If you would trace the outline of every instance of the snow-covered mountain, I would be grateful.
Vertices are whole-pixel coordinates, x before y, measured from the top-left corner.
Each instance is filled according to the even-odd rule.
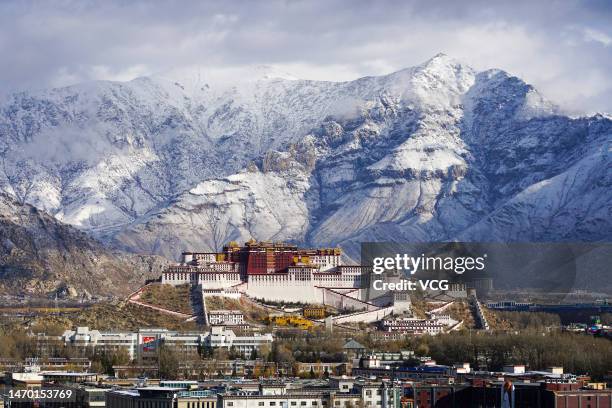
[[[125,82],[95,82],[30,94],[14,94],[0,106],[0,186],[4,192],[53,214],[56,218],[130,250],[174,257],[184,249],[208,249],[230,239],[286,240],[316,245],[340,244],[354,254],[357,242],[371,240],[415,240],[612,241],[612,184],[610,152],[612,120],[605,116],[571,118],[563,115],[533,87],[499,69],[479,72],[442,54],[420,65],[380,77],[367,77],[348,82],[301,81],[263,67],[225,72],[203,71],[177,72]]]

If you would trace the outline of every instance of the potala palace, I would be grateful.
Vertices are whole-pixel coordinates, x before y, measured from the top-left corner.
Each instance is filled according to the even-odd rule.
[[[201,286],[203,290],[212,294],[216,292],[227,294],[242,293],[257,299],[280,302],[326,303],[326,297],[346,296],[361,301],[366,299],[371,267],[341,264],[341,248],[303,249],[291,244],[281,243],[259,242],[252,240],[241,246],[232,241],[223,248],[223,252],[184,252],[180,263],[170,267],[163,272],[161,279],[162,283],[177,285],[188,283]]]
[[[303,249],[291,244],[283,243],[259,242],[252,240],[241,246],[234,242],[224,246],[222,252],[183,252],[181,262],[166,269],[161,276],[161,283],[175,285],[189,284],[202,289],[202,296],[218,296],[238,298],[244,295],[265,302],[320,304],[346,310],[363,311],[352,316],[340,317],[337,323],[344,321],[376,321],[392,313],[402,313],[410,310],[411,304],[409,292],[393,291],[372,293],[370,289],[370,280],[371,266],[355,265],[343,265],[342,260],[342,252],[340,248]],[[451,296],[465,297],[465,287],[455,286],[445,293]],[[400,279],[399,275],[394,278]]]

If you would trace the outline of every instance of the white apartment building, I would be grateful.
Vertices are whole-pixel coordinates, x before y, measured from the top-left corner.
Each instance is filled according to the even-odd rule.
[[[170,333],[163,337],[163,344],[183,356],[190,356],[197,355],[201,346],[205,343],[207,334],[203,333]]]
[[[272,345],[273,337],[271,333],[262,334],[256,333],[250,336],[238,336],[230,329],[224,326],[213,326],[211,330],[210,334],[207,338],[207,345],[214,348],[223,347],[228,349],[232,348],[236,351],[243,354],[248,357],[255,349],[259,350],[263,345]]]
[[[97,330],[91,330],[87,327],[77,327],[75,331],[67,330],[63,333],[62,337],[64,344],[78,347],[84,349],[90,347],[94,348],[100,352],[112,352],[121,348],[125,349],[132,360],[136,358],[138,345],[138,337],[137,333],[123,332],[101,332]]]
[[[381,323],[382,330],[389,332],[398,332],[410,334],[425,334],[434,335],[442,333],[446,326],[437,319],[398,318],[393,318],[391,319],[384,319]]]
[[[197,333],[182,333],[160,329],[141,329],[137,332],[103,332],[96,330],[92,330],[87,327],[78,327],[74,330],[66,330],[61,337],[65,345],[84,348],[92,348],[97,352],[112,352],[122,348],[126,350],[131,360],[145,361],[157,359],[160,345],[169,346],[175,351],[181,354],[195,354],[202,346],[232,348],[239,352],[249,356],[253,350],[258,349],[263,345],[270,345],[273,340],[272,334],[257,334],[246,336],[238,336],[231,330],[223,326],[214,326],[211,332]]]
[[[380,383],[370,383],[368,384],[358,384],[355,386],[356,392],[360,397],[361,405],[366,408],[385,408],[398,407],[400,406],[401,394],[399,388],[395,387],[385,386]],[[356,407],[360,405],[352,405]],[[333,404],[337,406],[340,404]]]
[[[245,323],[244,315],[241,311],[237,310],[216,310],[208,312],[208,320],[209,324],[214,325],[241,325]]]

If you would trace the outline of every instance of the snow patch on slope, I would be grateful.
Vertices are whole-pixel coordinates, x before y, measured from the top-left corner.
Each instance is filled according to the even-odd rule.
[[[245,241],[251,238],[262,240],[295,241],[302,242],[310,225],[307,191],[311,188],[311,183],[306,175],[295,172],[285,175],[253,171],[239,173],[223,179],[208,180],[199,184],[188,192],[181,195],[167,208],[148,216],[146,222],[136,224],[118,235],[117,240],[125,246],[147,253],[160,253],[170,258],[175,258],[184,250],[196,248],[204,250],[220,249],[219,246],[231,240]]]

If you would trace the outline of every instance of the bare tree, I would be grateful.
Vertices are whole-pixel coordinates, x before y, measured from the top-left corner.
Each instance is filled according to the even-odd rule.
[[[9,171],[6,160],[6,156],[8,152],[8,148],[6,147],[0,152],[0,156],[2,159],[2,167],[5,173],[6,179],[13,190],[16,198],[20,205],[24,205],[27,201],[31,192],[35,186],[34,176],[28,171],[29,169],[25,162],[20,162],[14,165],[14,167]]]
[[[201,215],[205,225],[210,233],[209,242],[212,250],[215,251],[220,250],[230,232],[231,226],[228,221],[223,219],[223,212],[221,208],[213,204],[209,204],[202,208],[202,212]]]
[[[33,180],[32,182],[33,177],[29,179],[29,185],[27,185],[23,194],[20,193],[19,182],[17,177],[9,172],[7,166],[7,155],[9,151],[8,145],[7,147],[6,145],[1,148],[0,155],[1,160],[2,158],[2,169],[8,186],[13,190],[14,196],[17,202],[21,205],[25,205],[26,201],[31,190],[33,189],[34,185]],[[20,220],[22,220],[24,215],[22,212],[18,212]]]
[[[23,178],[21,183],[14,181],[13,188],[17,196],[18,201],[20,205],[25,205],[31,193],[35,186],[34,178]]]

